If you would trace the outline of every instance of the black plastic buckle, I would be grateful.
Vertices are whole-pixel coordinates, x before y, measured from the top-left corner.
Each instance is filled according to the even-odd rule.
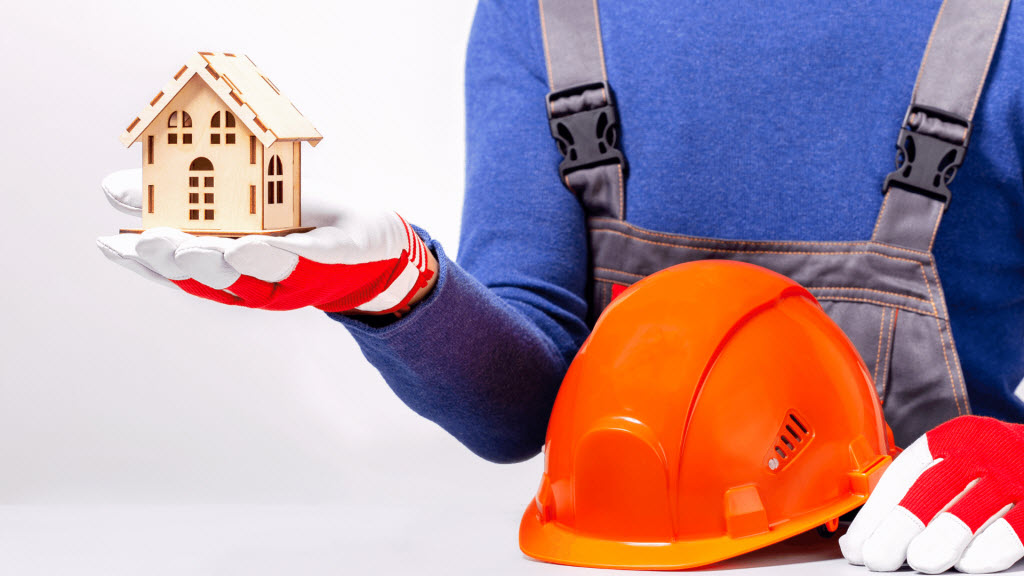
[[[896,169],[886,177],[883,187],[883,195],[893,186],[945,202],[946,210],[952,197],[949,187],[964,159],[973,124],[968,120],[941,110],[928,107],[911,105],[905,116],[897,144]],[[911,125],[911,119],[916,114],[924,114],[926,118],[933,119],[964,128],[964,138],[962,143],[951,142],[936,135],[927,134]]]
[[[602,82],[577,86],[569,89],[548,94],[547,100],[550,130],[558,145],[563,158],[559,166],[559,172],[563,182],[568,174],[575,171],[596,166],[619,163],[626,170],[626,160],[618,147],[619,135],[619,124],[615,105],[611,90],[607,83]],[[605,103],[597,107],[563,115],[553,115],[553,104],[560,99],[582,95],[590,90],[602,90],[605,97]]]

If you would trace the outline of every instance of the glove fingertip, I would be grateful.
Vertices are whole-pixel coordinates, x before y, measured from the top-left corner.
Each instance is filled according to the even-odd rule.
[[[240,273],[267,282],[279,282],[289,276],[297,267],[299,260],[299,256],[286,250],[274,247],[259,237],[247,237],[240,240],[225,250],[224,255],[225,261]]]
[[[112,246],[104,241],[110,239],[110,237],[105,238],[98,238],[96,243],[104,257],[118,265],[154,282],[171,288],[175,287],[174,283],[164,276],[139,261],[138,257],[132,257]]]
[[[137,258],[161,275],[171,280],[182,280],[188,277],[174,261],[174,254],[177,247],[181,242],[183,238],[173,233],[170,228],[158,229],[145,230],[137,239],[134,248]],[[178,232],[187,237],[189,235]]]
[[[907,549],[907,563],[917,571],[928,574],[937,574],[945,571],[952,567],[960,558],[973,537],[971,529],[958,518],[948,513],[943,513],[934,519],[930,523],[921,534],[913,539]]]
[[[181,244],[173,253],[173,261],[188,277],[205,285],[215,290],[223,290],[229,287],[238,280],[240,273],[225,260],[222,246],[215,243],[196,243]]]
[[[141,239],[160,239],[172,242],[176,245],[197,237],[172,227],[161,226],[144,230],[141,234]]]
[[[130,255],[134,255],[136,251],[136,246],[139,239],[139,234],[117,234],[119,235],[103,236],[96,238],[96,244],[104,255],[110,258],[124,258]]]
[[[1000,519],[984,530],[980,532],[968,546],[959,560],[954,566],[958,571],[968,573],[988,573],[1001,571],[1009,568],[1024,557],[1024,546],[1011,525],[1004,519]]]
[[[843,534],[838,541],[842,555],[849,562],[854,565],[863,565],[863,549],[864,539],[848,534]]]
[[[869,570],[889,572],[899,569],[907,558],[907,550],[914,538],[925,529],[925,525],[911,513],[898,505],[893,511],[889,513],[878,528],[865,542],[862,549],[864,564]]]

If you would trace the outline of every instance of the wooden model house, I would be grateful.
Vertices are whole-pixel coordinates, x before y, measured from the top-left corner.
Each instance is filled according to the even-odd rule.
[[[194,54],[119,137],[126,147],[142,141],[143,181],[142,228],[169,226],[195,234],[238,236],[246,234],[283,234],[309,229],[301,227],[301,142],[307,141],[315,147],[323,137],[246,55],[201,52]]]

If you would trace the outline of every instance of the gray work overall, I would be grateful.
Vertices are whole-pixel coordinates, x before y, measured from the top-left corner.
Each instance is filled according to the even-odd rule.
[[[1010,0],[945,0],[932,30],[897,145],[899,166],[884,182],[885,196],[871,239],[841,242],[724,240],[664,233],[635,226],[625,220],[626,160],[617,146],[617,115],[605,70],[596,0],[539,0],[550,88],[547,101],[551,130],[564,157],[559,172],[566,187],[578,196],[586,212],[591,270],[590,313],[592,323],[621,289],[650,274],[679,263],[705,259],[727,259],[753,263],[788,276],[809,289],[857,347],[872,377],[898,445],[905,446],[937,424],[971,412],[942,289],[931,250],[936,231],[951,196],[947,187],[964,158],[975,111]]]

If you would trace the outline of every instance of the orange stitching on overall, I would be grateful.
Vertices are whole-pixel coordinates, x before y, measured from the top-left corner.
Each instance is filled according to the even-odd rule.
[[[661,233],[636,226],[624,221],[603,217],[590,217],[589,222],[604,222],[621,224],[634,231],[656,237],[671,239],[687,240],[701,243],[731,245],[772,245],[795,246],[853,246],[874,244],[898,251],[923,256],[928,254],[922,251],[875,242],[871,240],[855,241],[788,241],[740,240],[705,238],[677,234]],[[597,230],[604,230],[602,227]]]
[[[932,232],[930,241],[928,247],[928,252],[931,253],[936,236],[939,225],[942,219],[942,211],[940,210],[939,214],[935,219],[936,221]]]
[[[835,286],[805,286],[806,289],[811,290],[845,290],[864,291],[894,296],[917,301],[926,304],[931,304],[931,301],[925,299],[893,292],[867,288]]]
[[[623,283],[605,279],[601,279],[595,278],[595,281],[603,285],[601,289],[604,291],[604,295],[595,295],[598,300],[602,310],[608,306],[612,299],[612,287],[616,285],[622,286],[627,289],[629,285]]]
[[[860,298],[840,296],[822,296],[817,300],[832,301],[837,301],[858,302],[875,304],[882,307],[886,307],[903,309],[912,312],[938,319],[935,315],[927,311],[914,308],[910,306],[899,304],[894,304],[876,300]]]
[[[947,317],[946,324],[949,328],[950,334],[950,347],[952,351],[954,362],[958,369],[957,373],[960,384],[965,406],[966,413],[971,414],[969,398],[966,389],[965,382],[963,378],[962,367],[959,362],[958,354],[957,354],[950,324],[948,318],[948,309],[944,309]],[[945,303],[944,289],[942,289],[941,282],[937,282],[937,290],[943,303]],[[938,279],[937,269],[933,261],[932,267],[934,276]]]
[[[870,255],[896,261],[906,262],[923,266],[920,262],[879,253],[867,251],[833,252],[780,251],[752,250],[737,251],[746,254],[765,254],[788,255]],[[683,248],[700,251],[709,252],[721,251],[716,249],[692,246],[688,246],[665,243],[646,239],[628,235],[620,231],[607,229],[592,229],[596,233],[609,233],[637,240],[645,243],[673,248]]]
[[[882,223],[886,210],[888,201],[890,194],[886,193],[881,210],[877,219],[872,237],[872,242],[881,245],[903,251],[907,251],[922,255],[931,254],[932,249],[939,224],[942,218],[942,212],[937,217],[933,229],[927,250],[923,251],[901,248],[891,244],[876,240],[878,235],[878,231]]]
[[[887,334],[886,349],[886,356],[883,362],[885,367],[883,372],[882,389],[882,396],[883,400],[887,387],[887,376],[889,360],[891,353],[892,343],[895,336],[893,326],[899,311],[893,308],[890,320],[890,326]]]
[[[937,307],[934,300],[934,295],[931,290],[930,283],[926,274],[925,267],[921,264],[921,270],[922,276],[925,282],[926,287],[929,293],[929,297],[934,312],[937,317],[939,314]]]
[[[554,91],[553,76],[552,71],[547,32],[544,7],[543,8],[544,0],[539,0],[539,5],[540,17],[544,50],[547,71],[548,73],[548,83],[550,91]],[[549,105],[549,115],[551,111]]]
[[[999,21],[997,28],[997,33],[993,35],[992,42],[984,70],[979,81],[979,83],[971,109],[969,118],[973,118],[981,95],[984,84],[998,41],[1000,35],[998,31],[1002,29],[1008,10],[1010,0],[1006,0]],[[966,140],[967,130],[965,127],[964,134]]]
[[[877,216],[875,225],[872,233],[871,240],[874,241],[878,234],[878,230],[881,223],[885,214],[889,197],[889,190],[886,190],[884,196],[882,205],[880,209],[879,215]]]
[[[961,392],[963,396],[965,404],[964,408],[965,414],[971,415],[972,413],[969,396],[966,389],[966,384],[963,375],[962,367],[959,361],[958,352],[956,351],[955,344],[952,334],[951,325],[947,323],[950,327],[950,334],[951,352],[954,365],[958,368],[957,373],[961,388]]]
[[[885,322],[886,311],[883,307],[880,321],[880,325],[876,355],[876,361],[874,367],[872,376],[877,386],[878,381],[877,377],[881,351],[883,331]]]
[[[888,292],[884,290],[875,290],[871,288],[859,288],[852,286],[804,286],[809,290],[862,290],[868,292],[876,292],[889,295],[916,301],[926,304],[931,304],[934,310],[934,303],[930,300],[913,296],[909,296],[895,292]],[[594,271],[607,272],[613,274],[620,274],[642,280],[645,276],[641,274],[636,274],[622,270],[618,270],[607,268],[603,266],[594,266]],[[887,302],[880,302],[886,305],[892,305]],[[821,298],[829,299],[828,295]],[[608,282],[603,279],[602,282]]]
[[[642,279],[646,276],[639,274],[619,270],[595,266],[593,269],[599,271],[615,273],[636,277],[638,279]]]
[[[950,366],[947,353],[946,354],[945,340],[942,333],[942,325],[937,316],[935,319],[940,339],[941,346],[949,377],[950,384],[954,394],[954,398],[958,412],[958,416],[963,415],[960,405],[959,395],[957,393],[955,380]]]
[[[848,254],[853,255],[858,254],[875,256],[897,261],[908,262],[919,265],[928,292],[933,311],[932,315],[938,317],[938,311],[934,301],[934,296],[923,265],[919,262],[878,253],[874,252],[805,252],[749,251],[743,253],[754,254],[773,254],[784,255],[788,254],[799,255],[844,255]],[[596,233],[610,233],[654,245],[659,245],[671,248],[683,248],[707,252],[714,252],[718,250],[692,246],[683,246],[659,242],[627,235],[616,230],[602,229],[592,229]],[[906,307],[910,311],[921,312],[912,308]]]
[[[946,5],[946,1],[944,0],[941,6],[929,37],[925,52],[919,69],[912,94],[911,102],[916,102],[916,94],[921,78],[921,73],[925,68],[926,63],[929,57],[934,36],[939,27]]]
[[[915,308],[911,306],[900,304],[894,304],[882,301],[870,299],[830,295],[816,296],[818,300],[833,301],[860,302],[875,304],[883,308],[898,308],[928,316],[938,318],[935,314],[930,313],[926,310]],[[598,267],[594,267],[595,270],[614,273],[618,273],[643,279],[645,276],[613,269]],[[627,285],[612,280],[600,278],[595,278],[595,281],[608,284],[614,284]]]
[[[619,218],[624,220],[625,216],[624,211],[624,186],[622,165],[618,163],[617,168],[618,173],[619,193]]]
[[[603,43],[601,33],[598,9],[597,0],[592,1],[596,35],[601,65],[602,75],[602,79],[607,83],[607,74],[605,64],[605,56],[603,50]],[[602,87],[602,93],[605,99],[605,102],[609,102],[608,95]]]
[[[957,406],[958,415],[963,415],[961,410],[959,396],[956,389],[956,378],[954,378],[949,362],[944,339],[942,325],[939,320],[937,308],[931,290],[926,271],[922,265],[922,274],[928,288],[933,307],[936,311],[935,317],[939,336],[950,384],[954,394],[954,400]],[[944,295],[941,290],[941,284],[938,280],[937,270],[934,267],[934,261],[931,266],[937,280],[937,291],[945,303]],[[965,403],[966,401],[966,392],[964,392]],[[949,313],[944,307],[944,312]],[[951,348],[952,346],[952,334],[951,336]],[[949,319],[944,319],[947,323]]]
[[[935,298],[932,292],[925,268],[922,264],[921,271],[928,290],[932,306],[934,311],[944,358],[951,387],[954,394],[954,400],[957,406],[958,415],[963,415],[960,406],[959,396],[957,395],[955,379],[950,366],[946,350],[944,337],[942,333],[942,325],[939,320],[939,316],[937,307],[935,303]],[[945,302],[944,297],[941,291],[941,283],[937,282],[937,289]],[[943,320],[948,321],[945,317]],[[936,278],[938,278],[936,271]]]

